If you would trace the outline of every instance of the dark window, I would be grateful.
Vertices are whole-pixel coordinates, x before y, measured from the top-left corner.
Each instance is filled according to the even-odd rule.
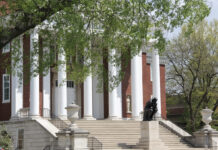
[[[10,75],[8,74],[3,74],[3,104],[5,102],[9,102],[10,100]]]
[[[58,87],[58,81],[57,79],[55,83],[56,87]]]
[[[74,82],[72,81],[67,81],[67,87],[70,88],[74,88]]]
[[[74,82],[72,81],[67,81],[67,87],[70,88],[74,88]],[[56,87],[58,87],[58,81],[57,79],[55,83]]]

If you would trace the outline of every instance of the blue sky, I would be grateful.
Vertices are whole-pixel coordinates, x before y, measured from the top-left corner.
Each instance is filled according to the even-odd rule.
[[[213,19],[217,19],[218,21],[218,0],[207,0],[207,2],[209,6],[210,8],[211,6],[211,10],[210,15],[206,18],[207,22],[208,20],[209,22],[215,20]],[[170,39],[177,35],[178,35],[178,34],[180,30],[180,28],[176,29],[175,28],[174,32],[170,33],[167,33],[166,36]]]
[[[211,8],[212,8],[211,11],[210,15],[207,17],[207,20],[210,21],[214,19],[218,19],[218,0],[208,0],[208,3]]]

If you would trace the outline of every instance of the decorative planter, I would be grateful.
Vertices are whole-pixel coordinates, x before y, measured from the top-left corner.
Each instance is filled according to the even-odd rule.
[[[75,121],[79,118],[78,114],[80,107],[78,105],[74,104],[72,104],[68,105],[65,109],[67,110],[67,116],[69,121],[70,119],[71,123],[69,127],[70,130],[73,130],[77,128],[77,124],[76,126]]]
[[[203,129],[206,130],[204,129],[211,130],[212,130],[211,126],[209,124],[212,120],[211,114],[212,116],[213,111],[207,108],[202,110],[201,109],[202,121],[206,124]]]

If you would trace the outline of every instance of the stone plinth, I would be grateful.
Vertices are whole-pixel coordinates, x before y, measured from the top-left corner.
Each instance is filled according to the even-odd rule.
[[[214,130],[199,130],[201,131],[194,132],[195,142],[196,143],[194,143],[196,147],[201,147],[214,148],[218,148],[218,131]]]
[[[211,128],[210,124],[209,124],[212,120],[211,114],[212,116],[213,111],[207,108],[202,110],[201,109],[202,120],[205,124],[205,126],[200,130],[196,132],[194,132],[194,143],[196,147],[201,147],[217,149],[218,147],[218,131],[215,130]]]
[[[57,150],[88,150],[88,136],[89,132],[85,130],[79,129],[75,129],[73,130],[63,130],[57,133],[58,139],[58,146]]]
[[[142,148],[148,150],[168,150],[168,147],[164,145],[164,144],[161,140],[159,136],[159,122],[157,121],[142,121],[141,124],[141,137],[138,145],[137,146],[138,148]]]

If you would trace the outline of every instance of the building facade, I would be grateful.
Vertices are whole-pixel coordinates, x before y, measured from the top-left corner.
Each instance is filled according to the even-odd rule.
[[[19,42],[20,44],[19,51],[23,57],[17,62],[13,62],[11,43],[7,45],[1,50],[0,57],[0,121],[29,117],[59,118],[66,119],[67,115],[65,108],[69,103],[77,103],[81,108],[79,114],[81,118],[89,120],[96,119],[110,119],[112,120],[127,119],[141,120],[141,113],[147,101],[151,99],[152,96],[158,98],[158,110],[157,117],[166,118],[165,78],[165,63],[159,56],[157,51],[153,50],[152,55],[143,50],[137,55],[132,58],[126,69],[121,68],[125,73],[124,77],[120,84],[111,91],[108,91],[103,82],[102,92],[98,92],[98,78],[90,74],[84,81],[83,84],[74,84],[75,81],[67,80],[66,65],[59,66],[57,71],[51,68],[44,76],[37,75],[29,76],[30,70],[35,68],[28,63],[31,51],[33,51],[34,41],[39,40],[39,36],[37,32],[33,31],[30,35],[23,35],[19,37]],[[116,75],[117,69],[115,65],[106,62],[102,62],[107,67],[109,72],[113,75]],[[61,54],[57,56],[59,60],[66,61],[65,55]],[[8,66],[11,66],[14,71],[14,73],[9,74]],[[40,57],[34,56],[35,63],[38,63]],[[50,48],[43,47],[43,51],[49,51]],[[113,50],[111,55],[114,55]],[[14,63],[17,65],[10,65]]]

